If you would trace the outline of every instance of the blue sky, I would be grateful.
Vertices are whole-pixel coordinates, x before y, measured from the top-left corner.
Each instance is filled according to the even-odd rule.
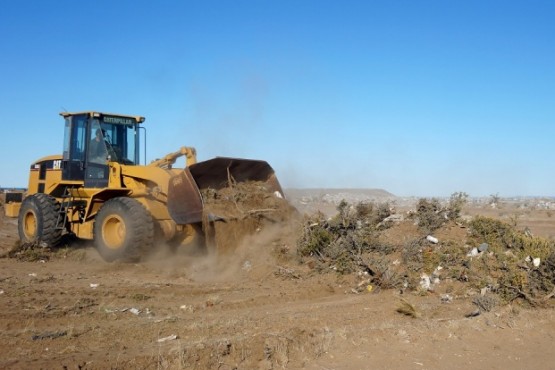
[[[397,195],[444,196],[462,190],[473,196],[554,195],[555,165],[555,1],[286,1],[3,1],[0,17],[0,107],[2,126],[0,186],[26,186],[29,164],[40,157],[61,152],[64,124],[58,112],[94,110],[146,116],[148,160],[160,157],[185,145],[196,147],[200,161],[220,155],[264,159],[274,167],[283,187],[383,188]]]

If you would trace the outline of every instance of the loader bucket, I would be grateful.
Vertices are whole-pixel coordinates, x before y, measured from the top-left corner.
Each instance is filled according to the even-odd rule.
[[[258,181],[266,183],[269,191],[273,192],[278,191],[283,197],[283,192],[271,166],[266,161],[221,157],[217,157],[212,159],[194,164],[186,168],[180,173],[170,178],[168,193],[168,209],[171,216],[177,224],[187,224],[203,222],[204,203],[200,192],[205,189],[210,188],[217,190],[229,186],[231,180],[236,183],[251,181]],[[217,219],[219,215],[208,215],[208,218]]]

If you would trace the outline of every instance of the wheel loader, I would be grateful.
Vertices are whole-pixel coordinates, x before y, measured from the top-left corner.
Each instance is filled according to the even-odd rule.
[[[145,117],[87,111],[74,113],[63,112],[59,114],[65,119],[65,130],[62,155],[53,155],[42,158],[31,164],[27,193],[19,207],[18,218],[19,237],[23,243],[37,243],[49,247],[55,247],[64,235],[70,234],[82,239],[92,240],[99,253],[106,261],[138,259],[163,240],[174,245],[187,244],[200,235],[202,222],[216,222],[220,216],[205,213],[202,191],[206,189],[219,189],[226,186],[231,178],[235,182],[257,181],[263,182],[270,192],[282,197],[283,192],[273,170],[267,162],[258,160],[218,157],[197,163],[195,148],[184,147],[148,164],[140,161],[140,146],[146,147],[145,140],[141,140]],[[175,160],[184,156],[186,160],[184,168],[174,168]]]

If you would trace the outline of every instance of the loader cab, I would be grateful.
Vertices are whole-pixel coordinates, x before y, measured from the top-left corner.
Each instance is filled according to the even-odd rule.
[[[115,162],[125,165],[139,165],[139,125],[144,121],[144,117],[135,117],[94,112],[68,113],[61,113],[65,120],[64,148],[62,162],[62,179],[72,181],[84,181],[84,186],[88,188],[102,188],[108,186],[109,168],[109,162]]]

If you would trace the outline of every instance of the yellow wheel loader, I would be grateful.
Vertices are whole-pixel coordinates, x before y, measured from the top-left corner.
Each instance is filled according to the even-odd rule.
[[[81,239],[93,240],[98,252],[106,261],[123,260],[136,260],[153,248],[158,241],[165,241],[173,245],[186,244],[200,234],[202,222],[218,220],[218,215],[206,214],[202,194],[203,189],[219,189],[226,186],[232,178],[233,182],[263,181],[271,192],[283,197],[283,192],[273,170],[266,161],[221,157],[197,163],[195,148],[184,147],[148,164],[140,162],[140,146],[146,142],[141,139],[145,117],[103,113],[90,111],[74,113],[59,113],[65,120],[65,133],[62,155],[47,156],[36,161],[31,166],[27,193],[20,206],[18,217],[18,228],[21,241],[27,243],[38,243],[50,247],[56,246],[64,234],[72,234]],[[182,168],[173,168],[177,158],[186,156],[186,166]]]

